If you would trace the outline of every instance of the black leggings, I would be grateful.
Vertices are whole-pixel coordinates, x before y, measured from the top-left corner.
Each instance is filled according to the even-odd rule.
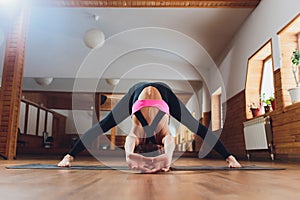
[[[90,146],[95,139],[100,135],[108,131],[120,123],[132,114],[132,107],[133,103],[137,100],[142,90],[146,87],[151,86],[155,87],[159,91],[161,95],[163,100],[168,104],[170,113],[171,116],[191,130],[194,134],[195,133],[204,139],[205,143],[206,143],[220,154],[224,159],[231,155],[222,143],[211,130],[204,126],[198,121],[193,117],[186,107],[176,96],[170,88],[170,87],[163,83],[138,83],[129,89],[129,91],[118,103],[109,113],[106,117],[83,134],[79,140],[75,144],[69,153],[70,155],[74,157],[80,152],[85,149],[85,145]]]

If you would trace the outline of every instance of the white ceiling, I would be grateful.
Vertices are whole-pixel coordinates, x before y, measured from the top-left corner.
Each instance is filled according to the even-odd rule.
[[[23,87],[28,90],[70,90],[75,79],[89,79],[98,81],[105,78],[120,78],[128,80],[167,80],[171,81],[184,80],[203,80],[208,69],[213,67],[234,36],[253,9],[249,8],[61,8],[33,7],[31,11],[31,16],[26,47],[25,69]],[[92,28],[99,28],[104,32],[106,39],[104,46],[93,51],[85,46],[82,39],[86,31]],[[2,7],[0,18],[0,58],[3,62],[5,47],[5,36],[7,32],[7,17]],[[54,81],[51,86],[44,87],[38,86],[31,77],[49,77],[54,77]],[[99,21],[94,21],[93,14],[100,17]],[[95,87],[88,84],[82,88]]]

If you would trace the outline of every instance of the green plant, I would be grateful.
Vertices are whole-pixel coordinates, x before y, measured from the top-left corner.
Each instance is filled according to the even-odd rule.
[[[274,101],[276,99],[272,96],[270,97],[269,98],[270,101]]]
[[[274,101],[274,97],[272,96],[271,96],[268,98],[266,98],[266,94],[264,92],[261,98],[263,103],[264,103],[268,106],[270,106],[272,101]]]
[[[295,49],[297,50],[294,50],[291,58],[292,63],[297,66],[300,64],[300,54],[299,50]]]
[[[300,54],[299,50],[295,49],[297,50],[294,50],[292,54],[291,61],[293,65],[292,64],[292,69],[294,77],[296,84],[297,87],[300,87],[300,85],[298,73],[300,61]]]

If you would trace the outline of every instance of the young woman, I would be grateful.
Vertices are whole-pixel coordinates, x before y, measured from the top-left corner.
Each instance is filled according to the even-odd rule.
[[[125,95],[106,117],[86,132],[77,142],[71,150],[57,165],[61,167],[70,167],[75,156],[80,152],[85,149],[85,145],[90,146],[96,137],[106,132],[123,121],[125,119],[130,116],[132,120],[132,127],[130,132],[126,139],[125,146],[126,160],[130,168],[142,171],[146,173],[153,173],[161,170],[168,171],[171,163],[173,152],[175,147],[174,140],[169,129],[169,116],[173,117],[192,131],[203,138],[208,137],[207,143],[223,157],[228,163],[228,167],[242,167],[235,158],[224,146],[214,133],[204,126],[194,118],[185,106],[176,96],[172,91],[169,86],[163,83],[139,83],[130,88],[129,92]],[[154,157],[146,157],[134,151],[137,147],[149,146],[152,142],[152,145],[159,145],[163,146],[164,153]]]

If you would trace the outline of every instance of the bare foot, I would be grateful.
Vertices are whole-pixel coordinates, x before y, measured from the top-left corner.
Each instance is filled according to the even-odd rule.
[[[227,164],[228,162],[228,167],[231,168],[240,168],[241,167],[240,163],[236,160],[234,156],[230,155],[232,156],[229,156],[226,160]]]
[[[75,160],[73,159],[75,158],[68,154],[65,156],[64,157],[57,165],[57,166],[62,167],[71,167],[71,161]]]

